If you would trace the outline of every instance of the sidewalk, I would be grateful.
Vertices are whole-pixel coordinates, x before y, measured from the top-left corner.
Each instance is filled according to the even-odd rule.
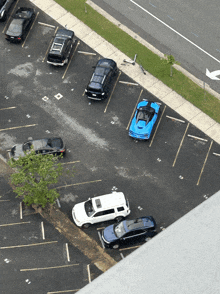
[[[53,0],[29,0],[35,5],[63,26],[67,25],[67,28],[73,30],[78,38],[80,39],[103,57],[114,59],[118,65],[118,68],[140,85],[145,89],[150,92],[175,111],[208,136],[219,144],[220,144],[220,124],[216,122],[181,96],[154,77],[147,72],[146,75],[143,74],[138,64],[133,65],[128,63],[126,66],[121,65],[124,59],[130,59],[126,55],[104,39],[78,19],[63,8]],[[108,15],[91,1],[87,0],[87,4],[91,5],[95,9],[100,13],[105,15],[112,22],[118,22]],[[156,53],[160,56],[162,54],[145,41],[139,38],[139,41],[144,43],[148,48]],[[201,82],[190,74],[184,71],[185,74],[189,75],[192,80],[200,85]],[[207,89],[218,98],[220,95],[209,88]],[[132,35],[132,32],[124,27],[123,29]],[[182,68],[177,66],[179,70]]]

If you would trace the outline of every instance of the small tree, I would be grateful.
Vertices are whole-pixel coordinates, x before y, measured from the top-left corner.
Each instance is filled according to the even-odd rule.
[[[62,173],[63,169],[60,163],[57,162],[60,156],[54,156],[51,154],[45,154],[47,155],[38,154],[37,156],[33,150],[27,154],[23,157],[19,157],[16,161],[12,159],[9,161],[9,165],[13,168],[17,168],[17,172],[11,175],[11,183],[15,186],[13,190],[17,195],[16,197],[23,197],[23,202],[29,206],[33,204],[40,205],[43,209],[48,203],[53,204],[60,194],[56,190],[56,188],[49,188],[49,186],[58,182],[58,178]]]
[[[172,74],[174,73],[172,73],[173,65],[176,64],[181,64],[175,60],[174,56],[170,55],[164,54],[166,62],[170,65],[170,75],[172,78]]]

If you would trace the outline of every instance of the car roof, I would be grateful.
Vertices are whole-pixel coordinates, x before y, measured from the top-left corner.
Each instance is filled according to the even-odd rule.
[[[74,32],[72,30],[62,29],[58,29],[57,34],[56,32],[56,37],[71,38],[74,36]]]
[[[139,229],[143,229],[154,228],[155,226],[155,225],[154,221],[152,217],[141,217],[136,219],[130,220],[126,220],[124,221],[125,225],[125,228],[126,232]]]
[[[95,197],[91,199],[93,204],[93,206],[97,211],[105,209],[110,208],[117,206],[121,206],[126,204],[126,201],[125,196],[123,192],[114,192],[116,191],[112,192],[112,193]]]
[[[38,150],[42,149],[46,147],[46,148],[50,148],[52,149],[58,147],[63,147],[59,145],[63,144],[63,142],[61,138],[46,138],[44,139],[34,140],[31,142],[33,146],[34,150]],[[53,143],[53,147],[52,148],[51,143]]]

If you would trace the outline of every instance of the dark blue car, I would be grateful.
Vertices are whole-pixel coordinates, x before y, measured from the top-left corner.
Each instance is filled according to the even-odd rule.
[[[148,216],[146,217],[142,217],[132,220],[124,220],[120,222],[113,225],[111,225],[105,228],[102,233],[102,240],[103,240],[106,247],[111,248],[117,249],[122,244],[130,243],[134,241],[143,241],[147,238],[151,238],[155,236],[157,234],[155,230],[156,230],[156,223],[153,217],[152,216]]]
[[[160,107],[158,103],[145,100],[142,101],[138,103],[136,111],[131,123],[129,130],[129,136],[136,139],[140,139],[145,140],[150,139],[151,134],[154,126],[157,120]]]

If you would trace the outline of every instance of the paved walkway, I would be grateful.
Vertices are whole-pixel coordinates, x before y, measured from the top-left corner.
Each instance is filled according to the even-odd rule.
[[[54,0],[29,0],[35,5],[63,26],[67,25],[67,27],[75,32],[76,36],[102,56],[113,59],[117,62],[119,69],[148,91],[160,99],[164,103],[174,110],[183,117],[219,144],[220,144],[220,124],[216,122],[181,96],[150,74],[147,71],[145,76],[137,63],[134,65],[128,64],[125,66],[121,65],[124,59],[128,59],[130,58],[104,39],[78,19],[59,5]],[[161,56],[161,53],[148,43],[137,36],[125,27],[119,26],[123,29],[141,42],[144,42],[145,46]],[[113,22],[118,22],[108,15],[91,1],[87,0],[87,3],[100,12],[100,13],[105,14],[108,19]],[[185,71],[185,74],[189,75],[191,79],[192,79],[199,84],[200,81]],[[217,97],[219,98],[219,94],[213,91],[209,88],[208,90]],[[183,70],[181,67],[178,68]]]

